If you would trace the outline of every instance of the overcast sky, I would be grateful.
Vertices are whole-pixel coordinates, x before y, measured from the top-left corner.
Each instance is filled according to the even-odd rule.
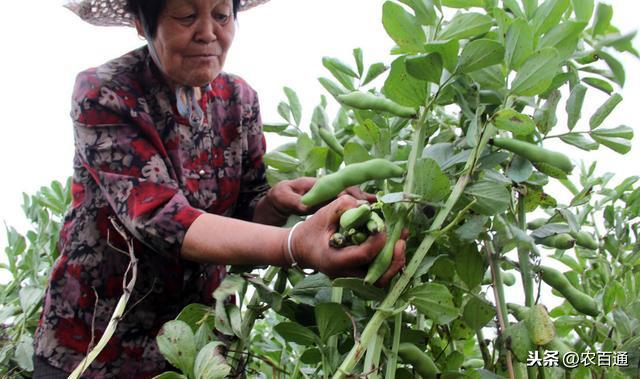
[[[61,0],[3,1],[0,10],[3,15],[0,30],[3,51],[0,63],[0,102],[3,112],[3,135],[0,139],[0,159],[3,178],[0,190],[0,219],[24,231],[27,225],[21,210],[22,192],[31,193],[55,179],[64,180],[71,174],[73,150],[72,131],[69,119],[69,101],[75,76],[78,72],[123,54],[143,44],[131,28],[100,28],[86,24],[61,6]],[[323,90],[315,78],[329,74],[321,65],[321,57],[327,55],[352,63],[351,52],[354,47],[363,48],[366,65],[378,61],[391,62],[387,53],[393,43],[386,35],[380,22],[382,0],[273,0],[267,4],[240,14],[238,31],[225,70],[244,77],[259,93],[264,122],[280,121],[275,106],[285,98],[281,88],[286,85],[298,91],[304,108],[304,125],[308,124],[312,108],[316,105]],[[640,65],[637,59],[625,56],[624,62],[628,73],[627,86],[622,92],[626,99],[606,125],[613,127],[623,124],[636,128],[640,98]],[[623,157],[609,152],[597,153],[601,171],[614,171],[621,177],[640,173],[640,148]],[[614,0],[615,21],[623,31],[630,31],[637,26],[638,9],[637,0]],[[606,98],[597,96],[587,107],[593,109]],[[571,158],[580,159],[583,151],[570,149]],[[280,142],[268,137],[269,148],[275,148]],[[0,238],[0,247],[4,250],[6,238],[2,230]]]

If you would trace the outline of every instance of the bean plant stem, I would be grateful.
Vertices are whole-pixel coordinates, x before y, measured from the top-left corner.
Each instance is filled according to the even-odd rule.
[[[331,367],[327,367],[324,369],[328,372],[331,371],[334,366],[335,362],[337,362],[339,358],[338,345],[338,335],[329,337],[327,344],[327,349],[330,355],[328,360]],[[343,287],[333,287],[331,291],[331,301],[337,303],[341,304],[343,296]]]
[[[504,284],[502,280],[500,269],[496,260],[498,258],[492,243],[489,239],[485,239],[485,246],[490,267],[493,279],[493,286],[494,296],[497,304],[496,309],[500,331],[503,334],[507,328],[508,316],[504,293]],[[510,379],[514,379],[515,377],[510,351],[506,350],[506,358],[507,368]]]
[[[123,227],[117,224],[112,218],[111,223],[121,236],[126,240],[130,262],[123,279],[123,292],[115,308],[108,324],[100,339],[94,347],[90,350],[85,358],[81,361],[68,378],[71,379],[78,379],[104,349],[116,330],[117,326],[125,311],[129,299],[137,281],[137,268],[138,260],[134,253],[133,241],[127,235]]]
[[[395,379],[396,367],[397,366],[398,350],[400,341],[402,324],[402,318],[403,314],[402,312],[398,312],[395,317],[394,324],[394,328],[392,346],[387,358],[385,379]]]
[[[438,236],[433,233],[428,233],[419,246],[404,271],[383,301],[366,326],[362,333],[359,341],[355,341],[354,345],[344,361],[335,374],[334,379],[344,378],[348,375],[362,357],[370,340],[375,337],[384,320],[391,314],[391,310],[412,279],[415,273]],[[486,145],[491,134],[485,126],[479,143],[473,148],[463,171],[447,201],[437,214],[430,229],[436,231],[440,229],[453,208],[462,195],[467,185],[470,181],[480,153]]]
[[[534,303],[534,285],[528,249],[521,246],[519,246],[517,250],[518,254],[518,258],[525,296],[525,305],[530,308]],[[517,202],[517,210],[518,212],[517,217],[518,225],[521,230],[526,230],[526,222],[525,195],[519,194]]]
[[[237,362],[236,370],[240,367],[242,367],[243,362],[242,357],[245,346],[245,342],[249,339],[250,333],[256,320],[260,313],[257,309],[260,302],[260,297],[256,290],[247,304],[247,311],[245,312],[241,327],[241,336],[234,344],[231,351],[235,352],[229,361]],[[279,272],[281,268],[274,266],[270,266],[263,277],[263,282],[268,285]]]

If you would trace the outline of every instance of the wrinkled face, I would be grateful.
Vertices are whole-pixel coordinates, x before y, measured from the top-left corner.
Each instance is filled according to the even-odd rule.
[[[235,26],[232,0],[168,0],[165,8],[159,16],[157,31],[153,43],[161,65],[161,70],[169,85],[173,88],[177,85],[185,85],[193,87],[205,86],[218,76],[222,70],[226,56],[235,35]]]

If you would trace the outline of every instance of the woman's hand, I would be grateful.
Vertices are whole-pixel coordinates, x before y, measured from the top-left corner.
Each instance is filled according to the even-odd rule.
[[[292,237],[292,250],[295,259],[301,267],[316,269],[331,277],[364,277],[367,271],[367,267],[382,249],[386,240],[386,233],[379,233],[372,235],[362,244],[336,249],[329,246],[329,239],[336,231],[340,216],[346,210],[357,206],[363,202],[350,195],[344,195],[317,211],[315,215],[297,227]],[[383,287],[405,265],[405,254],[406,242],[402,239],[396,243],[391,264],[388,269],[375,284]]]
[[[269,213],[271,222],[265,222],[259,221],[267,219],[267,215],[264,214],[260,220],[253,219],[254,221],[267,224],[278,225],[282,225],[290,215],[305,215],[312,214],[326,204],[322,204],[312,207],[307,207],[301,203],[302,196],[308,192],[313,186],[317,179],[312,177],[303,177],[292,180],[285,180],[278,183],[268,191],[260,208],[260,213]],[[357,186],[346,188],[340,195],[349,195],[357,199],[372,202],[376,200],[375,195],[364,192]],[[278,221],[274,222],[276,218]]]

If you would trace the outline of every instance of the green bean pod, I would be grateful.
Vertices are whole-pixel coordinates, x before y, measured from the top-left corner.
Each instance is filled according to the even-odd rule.
[[[339,171],[319,178],[309,192],[302,197],[301,202],[307,206],[313,206],[333,199],[341,192],[348,187],[361,184],[370,180],[377,180],[400,177],[404,174],[404,170],[395,164],[385,159],[378,158],[363,162],[351,164]]]
[[[367,204],[363,204],[358,207],[349,209],[342,214],[339,221],[341,228],[346,229],[357,228],[365,224],[369,219],[371,212],[371,207]]]
[[[552,341],[556,336],[556,331],[555,326],[549,315],[545,306],[541,304],[538,304],[531,307],[525,320],[525,325],[527,326],[531,340],[534,344],[539,346],[544,345]]]
[[[596,250],[600,247],[599,246],[598,242],[594,239],[592,235],[587,232],[581,231],[572,236],[574,236],[576,240],[576,244],[581,247],[592,250]]]
[[[597,303],[593,298],[576,289],[562,273],[550,267],[542,266],[540,271],[541,275],[541,279],[551,287],[561,293],[570,304],[578,311],[584,314],[596,317],[599,313]]]
[[[351,242],[355,245],[359,245],[366,241],[366,239],[369,237],[363,232],[358,232],[351,236]]]
[[[385,224],[383,219],[375,212],[371,212],[368,220],[366,226],[368,231],[373,234],[377,233],[384,232],[385,228]]]
[[[528,315],[530,310],[528,307],[513,303],[507,303],[507,307],[508,309],[513,315],[517,321],[522,321],[527,318]]]
[[[490,142],[495,146],[510,151],[530,161],[535,164],[541,164],[542,168],[546,164],[558,168],[568,175],[573,169],[573,164],[567,156],[559,152],[555,152],[527,142],[508,138],[495,138]]]
[[[405,213],[403,212],[398,219],[398,221],[394,224],[390,235],[388,235],[384,246],[380,253],[376,257],[374,261],[370,265],[364,280],[365,284],[373,284],[381,277],[388,268],[392,260],[394,248],[396,243],[399,239],[403,230],[405,221]]]
[[[344,148],[336,138],[336,137],[327,130],[323,128],[319,128],[318,131],[319,135],[323,141],[327,144],[327,146],[341,157],[344,157]]]
[[[561,233],[559,234],[552,235],[542,238],[536,239],[535,242],[549,247],[564,250],[570,249],[574,247],[577,240],[569,234],[565,233]]]
[[[335,233],[330,237],[329,244],[330,246],[334,248],[341,248],[346,246],[346,241],[347,243],[346,237],[341,233]]]
[[[404,363],[411,364],[417,373],[424,379],[436,379],[439,371],[431,357],[418,348],[416,345],[410,343],[404,342],[399,344],[398,354]]]
[[[501,277],[504,285],[509,287],[514,285],[516,282],[516,277],[513,273],[506,271],[502,271],[501,269]],[[488,270],[484,275],[482,284],[484,285],[488,285],[493,283],[493,279],[490,270]]]
[[[373,94],[357,91],[346,94],[337,96],[337,100],[343,104],[352,107],[356,109],[382,111],[387,112],[400,117],[410,118],[414,118],[417,116],[417,112],[415,108],[403,106],[393,101],[381,96],[377,96]]]
[[[527,222],[527,229],[532,230],[538,229],[539,228],[546,224],[548,220],[545,218],[538,218]]]

